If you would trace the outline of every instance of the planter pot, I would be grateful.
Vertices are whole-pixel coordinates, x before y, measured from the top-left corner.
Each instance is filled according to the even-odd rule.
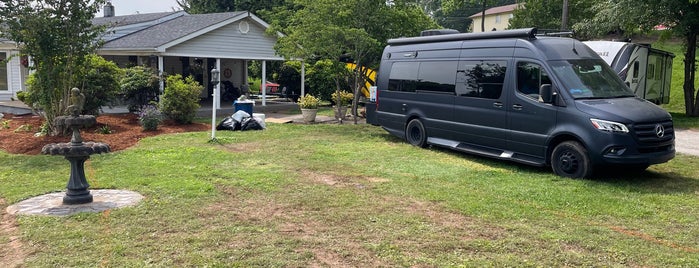
[[[306,124],[307,123],[315,122],[315,120],[317,113],[317,109],[307,109],[301,108],[301,111],[303,116],[303,120]]]
[[[339,113],[337,107],[338,106],[334,106],[333,108],[334,114],[336,119],[343,119],[346,117],[347,113],[348,107],[341,107]]]

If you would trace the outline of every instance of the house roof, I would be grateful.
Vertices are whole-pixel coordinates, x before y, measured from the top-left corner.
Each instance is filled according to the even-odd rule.
[[[183,11],[177,11],[175,12],[167,12],[153,13],[137,14],[121,16],[105,17],[97,17],[92,19],[92,23],[95,25],[106,25],[110,27],[114,27],[123,26],[141,23],[152,22],[160,20],[169,16],[176,15],[174,16],[188,14]]]
[[[161,50],[200,35],[217,28],[248,17],[254,17],[253,19],[266,28],[270,26],[245,10],[240,12],[217,13],[201,14],[187,14],[152,26],[147,28],[107,42],[102,48],[106,50],[115,49],[138,49]]]
[[[521,5],[523,8],[523,4],[514,3],[516,4],[501,6],[490,8],[485,11],[485,16],[492,15],[506,13],[511,13]],[[468,17],[472,19],[477,18],[481,17],[482,13],[483,12],[479,12]]]

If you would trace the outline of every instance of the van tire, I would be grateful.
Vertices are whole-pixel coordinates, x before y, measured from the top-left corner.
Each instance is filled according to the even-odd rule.
[[[407,142],[414,146],[425,148],[427,144],[427,137],[425,129],[423,124],[420,119],[415,118],[409,121],[406,127],[405,132],[405,138]]]
[[[563,177],[576,178],[589,178],[592,174],[592,167],[587,151],[579,142],[571,141],[567,141],[559,144],[553,149],[551,157],[551,165],[554,172],[556,174]]]

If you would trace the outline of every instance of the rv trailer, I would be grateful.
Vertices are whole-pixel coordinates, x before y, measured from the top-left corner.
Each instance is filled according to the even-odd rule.
[[[606,41],[588,41],[582,42],[599,54],[599,55],[620,77],[638,97],[648,100],[656,104],[665,104],[669,103],[670,91],[670,86],[672,78],[672,62],[675,54],[661,50],[652,48],[647,44],[641,44],[628,42]]]

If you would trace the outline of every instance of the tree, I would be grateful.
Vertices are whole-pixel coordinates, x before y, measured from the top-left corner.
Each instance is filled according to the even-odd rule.
[[[335,82],[335,89],[339,91],[343,74],[346,70],[345,63],[339,61],[341,57],[350,58],[357,64],[356,70],[362,70],[362,66],[370,66],[378,63],[380,53],[387,39],[403,36],[415,36],[422,30],[436,27],[435,23],[417,6],[404,1],[362,0],[335,1],[329,0],[293,0],[293,4],[299,7],[298,11],[292,14],[287,26],[274,24],[274,29],[280,30],[288,35],[279,39],[276,48],[278,53],[288,58],[301,58],[309,60],[329,60],[332,64],[331,68],[335,74],[332,78]],[[353,82],[355,99],[351,113],[356,114],[359,91],[364,79],[359,72],[355,72]]]
[[[36,85],[30,93],[32,103],[40,109],[48,124],[50,133],[55,134],[60,133],[52,121],[57,116],[66,114],[69,103],[70,88],[80,86],[75,75],[85,63],[87,55],[94,52],[100,44],[98,36],[103,33],[103,28],[92,25],[91,20],[106,0],[38,0],[34,1],[16,0],[0,0],[0,34],[5,37],[17,43],[21,54],[30,56],[36,81]]]
[[[509,28],[526,28],[535,27],[541,29],[570,29],[570,25],[577,23],[583,20],[595,16],[591,8],[594,3],[600,1],[594,0],[569,0],[568,15],[568,19],[569,25],[562,25],[563,4],[564,0],[557,0],[553,1],[547,0],[529,0],[520,8],[515,10],[513,18],[509,22]]]
[[[470,16],[480,12],[481,17],[485,17],[485,11],[489,8],[505,5],[514,4],[517,0],[441,0],[442,8],[444,14],[457,14],[456,19],[461,22],[462,26],[450,27],[462,31],[467,31],[472,20],[468,18]],[[484,24],[485,20],[481,20],[480,28],[483,33],[485,31]],[[474,28],[478,26],[473,25]],[[443,20],[437,20],[440,22]],[[441,24],[445,26],[447,25]]]
[[[191,14],[198,14],[222,12],[243,11],[249,11],[255,14],[263,10],[270,10],[274,7],[284,5],[285,1],[283,0],[212,0],[177,0],[178,5],[185,11]]]
[[[684,57],[684,77],[683,86],[685,98],[685,111],[688,116],[699,116],[699,94],[696,90],[695,84],[696,78],[696,60],[697,36],[699,32],[699,0],[668,0],[664,1],[642,0],[620,0],[616,1],[599,1],[593,8],[596,15],[573,26],[575,30],[590,35],[600,35],[619,30],[627,36],[638,32],[648,32],[658,25],[663,25],[671,28],[671,33],[684,39],[685,50]]]

